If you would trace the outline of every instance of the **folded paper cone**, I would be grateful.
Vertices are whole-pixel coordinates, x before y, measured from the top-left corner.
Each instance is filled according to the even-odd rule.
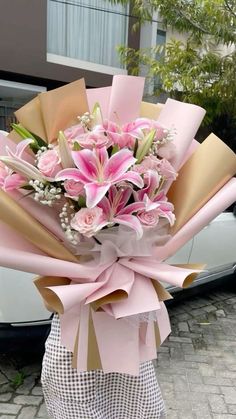
[[[54,286],[69,285],[71,281],[67,278],[61,277],[37,277],[34,281],[34,283],[41,295],[43,299],[47,306],[51,308],[54,311],[58,313],[64,313],[64,308],[62,303],[60,299],[48,287]]]
[[[47,137],[49,143],[53,142],[57,137],[60,130],[64,130],[69,127],[78,123],[78,116],[82,115],[89,110],[87,99],[85,83],[84,79],[80,79],[80,80],[70,83],[64,86],[45,93],[41,93],[39,96],[42,114],[45,126]]]
[[[13,199],[5,192],[0,189],[0,219],[5,223],[16,231],[22,236],[39,249],[44,252],[48,255],[52,257],[67,261],[74,262],[78,262],[78,259],[71,253],[50,233],[37,221]]]
[[[41,138],[46,141],[47,137],[47,136],[42,115],[41,111],[41,107],[39,97],[35,98],[26,104],[14,113],[18,121],[29,131],[35,134]]]
[[[172,234],[176,233],[179,229],[199,211],[216,193],[233,177],[236,172],[236,154],[214,134],[210,134],[206,140],[200,145],[189,159],[180,170],[177,180],[173,183],[168,193],[168,200],[173,203],[175,208],[176,222],[172,229]]]
[[[15,114],[19,122],[27,129],[31,132],[37,135],[49,143],[55,141],[60,130],[64,130],[69,127],[78,123],[77,117],[88,111],[88,104],[84,79],[79,80],[48,92],[44,92],[21,108],[15,112]]]

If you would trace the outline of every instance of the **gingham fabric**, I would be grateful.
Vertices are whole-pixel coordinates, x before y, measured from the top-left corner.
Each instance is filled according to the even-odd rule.
[[[60,345],[60,331],[59,318],[55,314],[52,324],[51,332],[46,342],[43,362],[42,377],[41,377],[45,401],[49,416],[55,419],[160,419],[165,418],[164,402],[156,378],[154,368],[151,361],[142,364],[140,370],[140,375],[137,377],[126,374],[114,373],[105,374],[100,370],[78,373],[77,370],[71,368],[71,353]]]

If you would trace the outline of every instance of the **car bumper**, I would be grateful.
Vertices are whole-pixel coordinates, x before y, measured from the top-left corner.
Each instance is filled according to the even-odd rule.
[[[27,352],[40,352],[44,351],[44,347],[45,341],[50,331],[50,322],[47,322],[38,324],[35,321],[35,324],[30,323],[30,325],[15,325],[3,323],[0,323],[0,353],[5,353],[22,351]]]

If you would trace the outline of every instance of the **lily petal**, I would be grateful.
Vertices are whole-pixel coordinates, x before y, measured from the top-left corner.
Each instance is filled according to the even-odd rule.
[[[118,215],[131,214],[134,212],[141,211],[145,209],[145,205],[144,202],[135,202],[125,207],[121,210],[119,211]]]
[[[4,186],[4,190],[9,191],[17,189],[23,186],[26,182],[24,178],[20,175],[15,173],[10,175],[5,179]]]
[[[141,188],[144,186],[143,180],[140,175],[136,172],[132,171],[128,171],[128,172],[122,175],[118,178],[117,177],[116,182],[125,181],[131,182],[132,183],[138,187]]]
[[[161,203],[160,201],[154,201],[150,200],[150,199],[146,193],[144,196],[143,202],[144,200],[145,206],[145,211],[150,211],[156,209],[160,207]]]
[[[75,164],[83,175],[91,182],[97,179],[98,175],[98,171],[97,168],[98,162],[96,156],[94,152],[88,149],[84,149],[81,151],[72,151],[72,157],[74,161]]]
[[[124,225],[136,231],[137,237],[137,239],[140,239],[142,237],[143,233],[143,229],[141,224],[137,217],[132,215],[124,214],[126,215],[120,215],[113,218],[113,221],[119,224]]]
[[[22,175],[29,179],[39,180],[42,181],[48,180],[51,178],[47,178],[43,176],[39,170],[29,163],[19,158],[15,157],[11,157],[1,156],[0,159],[5,165],[14,171],[17,172]]]
[[[67,139],[62,131],[59,132],[58,142],[60,155],[61,159],[61,163],[63,168],[70,168],[75,167],[74,161],[73,161],[70,148]]]
[[[108,153],[106,147],[101,147],[96,150],[97,155],[99,159],[100,164],[103,166],[108,162]]]
[[[147,195],[151,196],[155,193],[159,186],[160,182],[160,177],[157,171],[153,170],[150,170],[146,173],[145,178],[145,183],[147,183],[147,187],[143,190],[143,192],[149,194]]]
[[[65,180],[69,179],[82,182],[83,184],[88,182],[89,180],[82,174],[81,173],[79,169],[74,168],[68,169],[70,168],[62,170],[56,174],[55,179],[60,181],[61,180]]]
[[[108,198],[104,196],[100,202],[98,203],[98,207],[99,207],[103,210],[103,214],[104,213],[106,217],[109,217],[111,210],[111,206]]]
[[[127,149],[122,149],[116,153],[109,159],[104,168],[104,177],[106,180],[110,180],[115,181],[127,171],[131,166],[135,164],[136,160],[133,156],[133,153]]]
[[[174,214],[170,211],[163,211],[163,210],[158,208],[158,212],[159,216],[165,218],[169,221],[171,227],[172,226],[173,226],[175,222],[176,218]]]
[[[25,150],[30,144],[34,143],[34,140],[32,139],[26,139],[17,144],[15,155],[16,155],[21,158],[23,153]],[[11,155],[13,156],[13,152]]]
[[[120,190],[119,192],[120,196],[119,203],[118,201],[116,212],[119,213],[121,209],[123,209],[129,200],[131,196],[132,192],[132,190],[129,186],[128,188],[123,190],[123,191]]]
[[[86,193],[86,204],[88,208],[92,208],[98,204],[105,195],[106,193],[109,189],[110,185],[110,183],[105,182],[101,184],[97,183],[88,183],[84,186]]]

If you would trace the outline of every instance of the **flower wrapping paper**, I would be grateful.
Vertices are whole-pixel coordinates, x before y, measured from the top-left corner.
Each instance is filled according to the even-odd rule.
[[[156,358],[157,347],[166,339],[170,332],[169,318],[164,302],[171,297],[161,282],[187,287],[204,266],[172,266],[164,262],[221,212],[236,200],[236,156],[222,141],[212,134],[200,145],[193,139],[205,113],[201,107],[168,99],[163,107],[142,102],[144,79],[130,76],[115,76],[111,87],[85,90],[84,80],[80,80],[58,89],[40,95],[15,113],[23,126],[49,143],[54,143],[60,130],[64,130],[75,124],[77,116],[91,110],[95,102],[99,102],[104,117],[114,122],[118,114],[120,123],[125,124],[140,116],[154,119],[167,128],[175,127],[176,133],[174,140],[176,153],[173,165],[179,174],[176,181],[166,186],[169,199],[175,206],[176,222],[169,232],[164,222],[152,229],[139,240],[122,226],[98,233],[99,243],[91,249],[78,245],[76,253],[67,244],[54,208],[45,208],[21,192],[0,190],[0,213],[1,225],[0,248],[0,265],[40,275],[35,283],[44,300],[60,315],[62,344],[73,353],[73,366],[80,371],[102,368],[104,372],[117,372],[138,375],[140,363]],[[7,137],[1,136],[0,155],[6,155],[6,147],[15,150],[18,137],[12,133]]]

